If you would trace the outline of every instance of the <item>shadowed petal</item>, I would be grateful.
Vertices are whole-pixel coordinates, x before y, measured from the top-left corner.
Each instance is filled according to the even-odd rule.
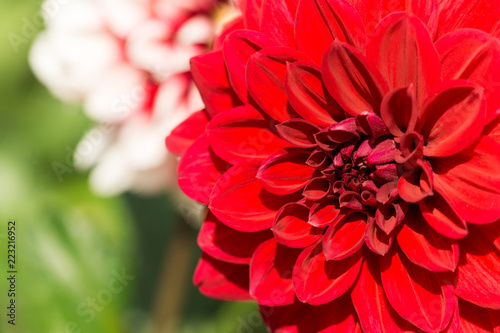
[[[459,253],[459,249],[456,240],[447,238],[439,234],[430,227],[425,221],[417,209],[412,209],[407,214],[402,228],[397,236],[398,243],[400,247],[410,261],[419,266],[428,270],[436,272],[441,271],[454,271],[458,263]]]
[[[470,29],[456,31],[445,36],[436,43],[436,47],[441,57],[443,78],[448,79],[462,79],[471,81],[476,83],[485,89],[484,93],[487,103],[487,108],[486,123],[492,120],[497,114],[500,107],[500,80],[496,74],[500,71],[500,64],[498,60],[500,56],[500,41],[483,32]]]
[[[317,228],[308,223],[309,208],[304,205],[296,203],[293,203],[286,205],[278,212],[275,223],[271,229],[274,234],[274,236],[279,243],[292,248],[304,248],[316,242],[323,234],[324,228]]]
[[[390,303],[400,316],[424,331],[433,332],[444,330],[448,325],[451,319],[455,309],[453,287],[449,282],[443,281],[437,276],[434,273],[413,264],[398,250],[394,245],[389,254],[380,258],[380,266],[382,282],[385,292]]]
[[[496,169],[500,164],[500,145],[488,137],[483,137],[478,143],[465,151],[450,157],[434,159],[431,163],[434,171],[434,183],[436,191],[445,197],[457,215],[471,223],[484,224],[498,220],[500,216],[500,174]]]
[[[312,177],[316,170],[305,163],[309,157],[310,151],[305,149],[297,148],[288,148],[279,150],[270,156],[267,160],[263,162],[256,176],[264,188],[270,192],[280,195],[293,193],[303,188]]]
[[[219,113],[225,110],[241,105],[240,101],[229,82],[222,52],[221,50],[200,55],[191,59],[191,73],[200,93],[207,110],[210,116],[214,116]]]
[[[253,233],[243,232],[232,229],[228,227],[221,222],[209,211],[207,216],[198,235],[197,242],[202,250],[214,258],[227,262],[238,264],[249,264],[252,256],[257,247],[263,242],[272,237],[272,233],[267,230]]]
[[[279,149],[289,146],[289,144],[283,140],[271,130],[267,118],[251,106],[246,105],[239,107],[227,110],[214,117],[207,126],[207,132],[212,149],[222,158],[232,164],[246,164],[254,162],[264,161],[271,154]]]
[[[228,35],[223,44],[223,54],[229,78],[231,85],[242,102],[248,105],[248,96],[247,85],[245,75],[247,62],[252,55],[264,48],[272,46],[276,46],[276,43],[268,38],[267,36],[255,31],[243,30],[237,30]]]
[[[331,95],[344,109],[348,113],[354,116],[367,110],[379,114],[383,95],[388,91],[387,84],[381,74],[373,62],[365,56],[357,49],[345,43],[336,41],[325,51],[322,63],[322,67],[323,79]]]
[[[221,222],[234,229],[247,232],[255,232],[271,228],[275,219],[277,211],[286,203],[297,200],[297,198],[292,196],[274,195],[266,191],[256,178],[258,167],[249,165],[244,167],[234,166],[225,173],[213,190],[209,207],[214,214]]]
[[[232,264],[217,260],[204,253],[198,263],[193,279],[194,283],[204,295],[217,299],[234,301],[239,300],[251,300],[248,290],[249,286],[249,265]]]
[[[294,49],[283,47],[269,47],[258,52],[250,57],[246,70],[246,77],[248,88],[250,95],[261,108],[270,116],[280,122],[290,119],[290,112],[285,91],[285,79],[287,68],[287,64],[302,60],[309,60],[305,54],[299,52]]]
[[[451,80],[443,83],[435,88],[423,108],[422,112],[419,116],[417,127],[420,133],[426,140],[424,147],[424,155],[440,157],[453,155],[463,150],[469,146],[480,136],[485,124],[486,104],[483,93],[483,89],[471,82],[459,80]]]
[[[320,126],[328,126],[345,118],[345,113],[335,100],[331,97],[322,81],[321,70],[318,66],[309,61],[298,61],[296,62],[287,64],[285,83],[286,92],[289,102],[297,113],[305,119]]]
[[[208,204],[210,196],[215,185],[219,180],[224,172],[231,166],[224,161],[213,152],[209,145],[209,141],[206,135],[203,135],[195,141],[195,142],[185,153],[180,162],[178,169],[178,183],[183,192],[192,199],[204,204]]]
[[[467,237],[459,241],[461,252],[461,256],[458,269],[458,281],[455,290],[456,295],[470,302],[482,307],[499,310],[500,308],[500,255],[497,249],[475,227],[471,231]]]

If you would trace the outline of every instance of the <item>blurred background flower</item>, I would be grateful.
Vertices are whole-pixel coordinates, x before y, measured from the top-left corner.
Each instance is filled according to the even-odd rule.
[[[144,198],[131,193],[104,199],[96,196],[88,187],[88,172],[78,173],[72,158],[84,133],[91,133],[96,123],[84,115],[79,103],[84,103],[82,90],[75,88],[78,81],[75,77],[52,92],[69,95],[76,104],[67,104],[54,97],[35,79],[28,65],[28,53],[38,31],[45,30],[42,14],[50,16],[50,22],[56,22],[75,0],[55,0],[41,10],[39,1],[27,0],[20,2],[0,2],[1,39],[0,68],[2,75],[0,94],[0,185],[0,246],[5,252],[0,253],[0,332],[34,333],[119,332],[208,332],[264,332],[256,306],[250,303],[221,303],[204,298],[192,285],[191,278],[200,252],[195,244],[194,225],[184,223],[192,220],[185,207],[163,194]],[[17,319],[15,328],[7,323],[5,307],[7,303],[6,260],[7,223],[9,219],[17,220]],[[76,56],[92,58],[103,50],[97,45],[88,45],[84,51],[68,47],[65,52],[76,52]],[[109,140],[116,140],[116,123],[104,122],[110,129]],[[82,9],[70,21],[77,24],[86,11]],[[122,0],[114,12],[125,11],[126,6]],[[99,73],[111,69],[101,63]],[[92,80],[84,77],[91,69],[85,68],[81,80]],[[101,56],[93,61],[109,61]],[[104,83],[102,79],[87,86]],[[56,45],[47,52],[55,52]],[[128,14],[136,15],[135,9]],[[95,115],[94,120],[102,121]]]

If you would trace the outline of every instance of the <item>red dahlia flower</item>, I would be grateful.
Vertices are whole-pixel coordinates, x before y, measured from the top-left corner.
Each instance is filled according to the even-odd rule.
[[[179,167],[179,185],[189,197],[208,205],[209,212],[198,239],[204,252],[193,279],[204,294],[220,299],[255,300],[260,304],[263,318],[272,332],[393,332],[406,331],[447,332],[500,332],[500,116],[500,41],[496,38],[500,7],[491,1],[424,1],[288,0],[250,0],[243,4],[244,29],[229,32],[216,51],[192,59],[192,72],[207,107],[180,125],[166,141],[171,150],[184,154]]]

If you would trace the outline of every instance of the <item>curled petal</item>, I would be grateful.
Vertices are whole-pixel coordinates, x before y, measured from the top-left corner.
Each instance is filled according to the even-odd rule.
[[[324,228],[317,228],[308,223],[309,209],[307,206],[296,203],[290,203],[292,204],[285,205],[278,213],[274,224],[271,230],[272,230],[276,239],[279,243],[292,248],[304,248],[314,243],[323,235]]]
[[[309,219],[309,223],[316,227],[324,227],[332,223],[338,217],[340,212],[340,208],[338,202],[339,201],[332,197],[327,197],[326,199],[319,203],[313,205],[310,211]]]
[[[323,199],[330,193],[332,185],[330,181],[326,178],[321,177],[319,178],[313,178],[305,185],[303,193],[304,197],[312,201],[318,201]]]
[[[310,151],[298,148],[287,148],[278,151],[271,155],[267,160],[263,162],[256,176],[266,190],[279,195],[292,193],[304,187],[314,174],[315,169],[306,164]]]
[[[311,148],[317,146],[314,135],[320,131],[320,128],[313,124],[305,120],[299,119],[291,119],[276,126],[278,132],[283,139],[292,145],[302,148]]]
[[[324,236],[323,241],[323,250],[326,260],[338,260],[345,259],[359,250],[363,244],[365,233],[367,216],[366,214],[354,213],[349,215],[340,223],[330,226]]]
[[[375,216],[375,220],[378,226],[382,231],[388,235],[392,233],[395,229],[403,220],[406,214],[407,206],[405,203],[387,203],[389,204],[384,204],[378,207]]]
[[[383,256],[387,254],[391,247],[392,243],[394,239],[394,233],[391,233],[388,235],[379,228],[374,218],[370,218],[367,225],[365,236],[365,242],[368,248],[375,253]]]
[[[465,237],[468,233],[467,225],[465,221],[456,214],[450,206],[446,199],[438,193],[435,193],[434,196],[425,199],[418,204],[424,218],[431,227],[439,233],[449,238],[456,239]]]
[[[431,166],[428,161],[418,160],[417,163],[417,167],[411,169],[407,171],[402,175],[397,184],[398,192],[402,199],[409,203],[417,203],[434,194],[433,189],[433,175]]]
[[[397,137],[401,136],[407,131],[413,131],[417,121],[418,112],[413,84],[408,87],[398,88],[388,93],[383,99],[381,107],[381,116],[391,134]]]
[[[382,164],[386,163],[393,162],[395,158],[397,150],[395,143],[392,139],[386,139],[375,146],[368,156],[367,159],[369,166],[373,166],[378,164]]]
[[[472,144],[481,134],[485,124],[486,104],[482,88],[468,81],[456,80],[451,81],[446,81],[435,89],[424,106],[417,125],[420,132],[426,140],[424,147],[424,155],[429,156],[449,156],[457,153],[463,150]]]
[[[339,261],[332,260],[327,261],[322,251],[322,244],[319,242],[303,250],[296,262],[293,272],[293,283],[297,296],[302,302],[306,302],[312,305],[319,305],[327,303],[343,295],[352,285],[356,279],[362,263],[362,259],[361,250],[347,258]]]
[[[359,130],[373,139],[377,139],[379,137],[390,133],[382,120],[382,119],[372,112],[364,111],[356,116],[356,124]]]

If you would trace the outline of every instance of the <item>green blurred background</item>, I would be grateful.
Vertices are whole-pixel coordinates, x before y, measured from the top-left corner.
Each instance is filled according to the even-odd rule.
[[[78,107],[63,104],[51,96],[43,86],[36,81],[27,64],[27,53],[37,31],[43,28],[36,15],[42,2],[34,0],[10,1],[0,0],[0,278],[0,332],[35,333],[116,333],[127,332],[236,333],[265,332],[254,303],[222,303],[203,297],[192,284],[192,275],[200,252],[196,245],[196,228],[185,223],[177,207],[167,195],[153,198],[142,198],[130,194],[110,199],[99,198],[92,193],[87,182],[88,175],[74,171],[70,154],[91,124]],[[17,318],[15,327],[7,323],[8,288],[7,273],[7,224],[10,219],[16,219],[16,266],[17,270],[16,291]]]

